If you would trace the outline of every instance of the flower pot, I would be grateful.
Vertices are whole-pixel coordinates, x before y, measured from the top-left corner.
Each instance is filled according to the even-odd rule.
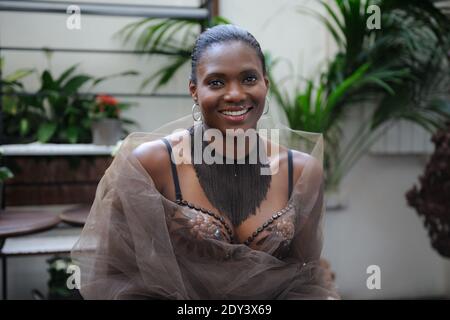
[[[114,145],[121,139],[122,135],[122,124],[120,120],[116,119],[112,119],[106,118],[108,119],[102,119],[97,121],[92,124],[92,132],[93,144],[98,145]]]
[[[326,210],[329,211],[337,211],[342,210],[348,207],[348,198],[346,194],[344,193],[339,189],[330,189],[332,190],[327,190],[325,194],[325,200]]]

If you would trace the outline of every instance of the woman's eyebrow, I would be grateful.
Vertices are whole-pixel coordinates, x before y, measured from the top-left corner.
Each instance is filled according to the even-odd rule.
[[[247,69],[241,72],[240,74],[254,73],[258,73],[258,70],[257,70],[253,68],[248,68],[250,69]]]
[[[214,72],[207,74],[205,77],[205,79],[213,77],[227,77],[227,74],[219,72]],[[258,71],[257,70],[253,68],[248,68],[250,69],[246,69],[240,72],[239,71],[239,75],[251,73],[258,73]]]
[[[227,76],[223,73],[217,72],[212,72],[214,73],[210,73],[205,76],[205,79],[213,77],[225,77]]]

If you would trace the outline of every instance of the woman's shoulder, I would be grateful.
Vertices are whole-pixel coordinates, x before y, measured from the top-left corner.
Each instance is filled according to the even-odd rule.
[[[168,152],[167,147],[162,138],[142,143],[134,149],[132,153],[136,157],[152,178],[156,178],[162,174],[170,170],[170,157]],[[179,131],[163,137],[170,143],[173,148],[177,145],[181,139],[185,135],[185,131]]]
[[[316,183],[320,183],[324,180],[322,162],[318,159],[309,154],[296,150],[292,150],[293,158],[294,178],[295,184],[299,181],[300,177],[309,184],[315,185]]]
[[[169,158],[166,148],[162,140],[155,140],[147,142],[141,144],[134,149],[132,153],[140,162],[144,168],[148,171],[152,171],[163,162],[170,159]]]
[[[186,129],[182,131],[177,131],[173,133],[157,139],[150,141],[142,143],[133,150],[133,154],[140,159],[146,160],[147,157],[158,160],[163,160],[160,158],[168,157],[167,148],[163,140],[167,140],[173,148],[189,133]]]
[[[278,158],[273,160],[279,161],[280,167],[282,170],[287,169],[288,165],[288,150],[291,150],[292,154],[293,172],[293,178],[294,182],[298,181],[304,171],[305,168],[312,169],[314,172],[314,176],[318,177],[322,175],[322,166],[319,160],[315,158],[311,155],[307,153],[293,149],[290,149],[282,145],[278,145]]]

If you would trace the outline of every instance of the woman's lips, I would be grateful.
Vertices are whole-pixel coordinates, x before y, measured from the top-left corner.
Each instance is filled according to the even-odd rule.
[[[237,108],[232,108],[224,110],[219,111],[220,114],[228,121],[237,123],[246,120],[253,107],[248,107],[250,108],[245,108],[237,110],[235,109]]]

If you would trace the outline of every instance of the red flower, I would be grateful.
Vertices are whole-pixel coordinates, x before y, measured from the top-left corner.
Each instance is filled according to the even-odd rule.
[[[120,118],[121,108],[123,104],[119,103],[119,102],[115,97],[108,95],[104,95],[100,94],[95,97],[94,113],[95,113],[97,117],[104,118],[111,118],[118,119]]]
[[[107,95],[97,95],[96,100],[97,98],[97,103],[107,105],[117,105],[118,102],[117,99],[111,96]]]

